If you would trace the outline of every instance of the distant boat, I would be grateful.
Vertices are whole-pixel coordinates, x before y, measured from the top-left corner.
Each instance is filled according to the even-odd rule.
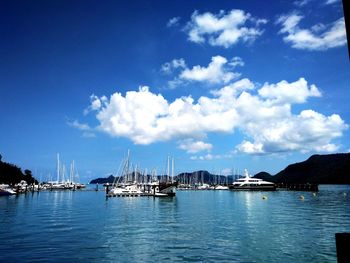
[[[16,192],[12,190],[9,186],[10,185],[5,184],[1,184],[0,187],[0,196],[4,196],[15,195],[16,193]]]
[[[171,170],[171,176],[170,173],[170,157],[168,157],[167,160],[167,174],[165,179],[166,180],[162,182],[156,181],[158,182],[153,182],[152,186],[153,190],[153,194],[158,197],[175,196],[176,194],[176,190],[178,183],[179,182],[174,181],[174,160],[172,157]]]
[[[122,174],[121,172],[120,176],[116,176],[111,189],[107,192],[107,196],[125,197],[128,196],[140,196],[144,195],[144,192],[140,189],[141,185],[138,184],[137,181],[132,181],[132,179],[129,172],[130,160],[130,152],[128,149],[128,153],[126,158],[123,163]],[[124,182],[119,182],[119,181],[122,177]],[[135,175],[136,177],[136,173],[135,171]]]
[[[263,179],[254,178],[250,177],[248,172],[245,168],[244,173],[244,177],[238,179],[231,185],[229,187],[230,190],[238,190],[259,191],[275,191],[276,187],[274,183],[265,181],[261,180]]]
[[[216,186],[215,186],[214,190],[227,190],[230,188],[228,186],[218,185]]]

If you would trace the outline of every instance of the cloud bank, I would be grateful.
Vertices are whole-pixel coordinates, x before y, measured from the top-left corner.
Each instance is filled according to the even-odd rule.
[[[305,104],[310,97],[320,97],[321,93],[315,85],[309,85],[303,77],[293,82],[288,82],[284,80],[274,84],[265,83],[262,87],[257,87],[248,79],[242,79],[232,83],[220,89],[211,91],[211,96],[203,96],[196,100],[189,96],[184,96],[171,101],[166,100],[161,94],[152,93],[147,86],[140,87],[138,91],[129,91],[124,95],[117,92],[111,95],[110,98],[93,96],[89,109],[94,112],[99,123],[98,129],[114,137],[125,137],[137,144],[149,145],[156,142],[174,140],[178,141],[178,147],[190,153],[212,150],[213,145],[205,141],[209,133],[230,133],[241,132],[245,138],[239,145],[233,146],[238,151],[250,154],[263,154],[280,152],[297,151],[304,152],[313,151],[332,152],[337,150],[339,146],[333,143],[334,139],[339,138],[348,127],[338,114],[327,116],[309,109],[303,110],[298,114],[292,114],[292,105],[297,104]]]

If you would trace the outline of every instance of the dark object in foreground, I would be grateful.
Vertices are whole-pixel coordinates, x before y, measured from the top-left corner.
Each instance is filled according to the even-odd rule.
[[[349,263],[350,261],[350,233],[336,233],[335,235],[336,241],[337,259],[338,263]]]

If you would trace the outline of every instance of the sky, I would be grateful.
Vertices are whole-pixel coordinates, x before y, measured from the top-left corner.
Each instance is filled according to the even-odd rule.
[[[342,3],[338,0],[252,1],[71,1],[4,1],[0,1],[0,150],[3,160],[31,170],[38,179],[46,180],[55,173],[57,152],[66,167],[74,159],[82,181],[117,173],[120,164],[130,149],[132,163],[142,169],[156,169],[160,174],[165,172],[167,156],[174,157],[176,173],[204,169],[214,173],[227,174],[247,168],[251,174],[264,171],[274,174],[283,169],[289,164],[302,161],[314,154],[326,154],[350,151],[349,126],[350,122],[349,59]]]

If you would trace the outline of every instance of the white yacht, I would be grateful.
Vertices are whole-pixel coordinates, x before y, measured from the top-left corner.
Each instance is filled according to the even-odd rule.
[[[230,190],[243,190],[268,191],[272,191],[276,190],[276,188],[275,184],[271,182],[263,181],[262,179],[250,177],[248,172],[245,168],[244,173],[244,177],[238,179],[231,185],[229,187]]]

